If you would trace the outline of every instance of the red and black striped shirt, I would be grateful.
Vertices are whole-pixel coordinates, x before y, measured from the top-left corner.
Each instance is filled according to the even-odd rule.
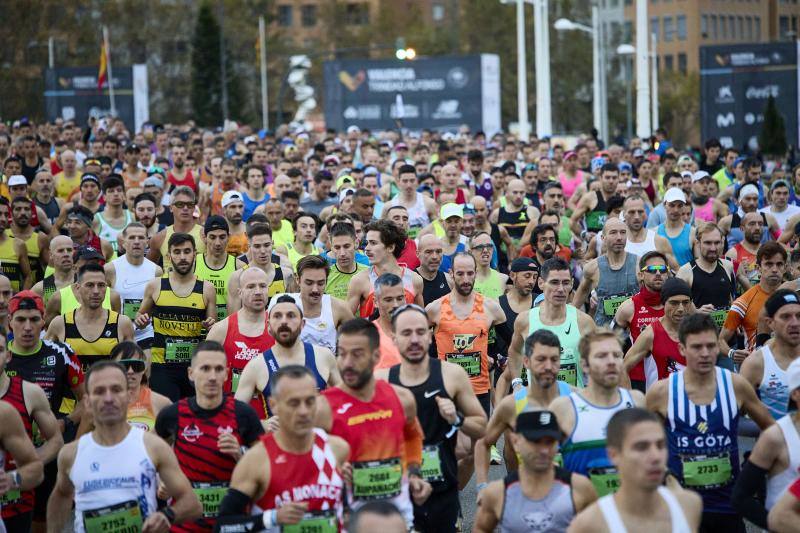
[[[1,399],[14,407],[20,415],[27,435],[33,440],[33,419],[28,410],[24,400],[23,379],[17,376],[11,376],[8,389]],[[24,491],[20,493],[16,491],[9,491],[2,498],[2,519],[10,518],[33,511],[34,506],[34,491]],[[17,467],[10,454],[6,451],[5,462],[5,471],[11,471]]]

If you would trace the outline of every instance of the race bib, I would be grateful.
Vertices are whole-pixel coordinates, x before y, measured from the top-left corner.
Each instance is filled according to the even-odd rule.
[[[715,323],[718,329],[722,329],[728,313],[729,309],[716,309],[709,314]]]
[[[480,376],[481,372],[480,357],[480,353],[460,353],[446,353],[446,359],[448,362],[456,364],[462,367],[467,373],[469,377],[473,377]]]
[[[631,296],[625,295],[609,296],[603,300],[603,310],[606,317],[613,318],[617,310],[624,301],[628,300]]]
[[[422,455],[421,476],[426,482],[443,481],[444,479],[439,452],[439,445],[427,445],[423,447]]]
[[[125,299],[123,305],[123,314],[129,318],[133,321],[136,317],[142,304],[142,300],[131,300]]]
[[[238,386],[241,376],[241,371],[237,371],[236,369],[232,369],[231,376],[231,389],[232,393],[234,393],[238,390]]]
[[[204,518],[212,518],[218,515],[220,505],[228,489],[228,483],[205,483],[197,482],[192,484],[192,489],[202,506]]]
[[[597,232],[602,231],[608,214],[604,211],[599,211],[595,210],[590,212],[586,214],[585,219],[586,227],[587,231],[592,231]]]
[[[325,511],[309,512],[304,514],[303,518],[297,524],[289,525],[283,525],[281,528],[282,533],[338,533],[338,520],[333,510],[327,510]]]
[[[578,386],[577,367],[576,363],[566,364],[562,364],[559,371],[557,375],[557,380],[562,381],[570,385],[574,386]]]
[[[366,500],[387,499],[396,496],[401,493],[402,468],[399,457],[385,460],[358,462],[353,463],[353,496],[357,499]]]
[[[87,533],[139,533],[142,528],[143,521],[140,509],[136,501],[129,501],[107,507],[83,512],[84,528]]]
[[[707,489],[715,488],[727,485],[732,480],[732,467],[729,454],[721,454],[716,456],[697,456],[687,457],[685,456],[681,458],[683,471],[684,484],[688,487],[695,487]]]
[[[589,469],[588,472],[590,479],[599,497],[616,492],[619,488],[620,484],[619,476],[615,467],[595,467]]]
[[[170,363],[188,363],[191,359],[192,354],[196,345],[195,342],[174,338],[167,338],[165,344],[165,362]]]
[[[227,315],[227,308],[226,304],[218,304],[217,307],[217,322],[221,321],[225,319]]]
[[[8,491],[0,497],[0,504],[5,505],[16,503],[20,499],[21,495],[21,491],[18,489],[13,489]]]

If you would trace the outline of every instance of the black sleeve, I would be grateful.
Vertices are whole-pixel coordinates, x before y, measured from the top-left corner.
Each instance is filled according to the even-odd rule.
[[[160,411],[157,417],[155,425],[155,430],[158,435],[169,443],[174,443],[178,430],[178,407],[177,403],[173,403]]]
[[[245,445],[252,446],[259,438],[265,432],[258,416],[254,409],[246,403],[236,400],[235,403],[235,412],[240,434]]]
[[[757,466],[748,461],[743,466],[734,486],[731,500],[734,507],[743,516],[760,528],[767,529],[767,512],[763,500],[759,500],[759,495],[765,494],[768,471]]]
[[[220,505],[218,516],[214,531],[220,533],[247,531],[255,532],[264,530],[262,515],[247,515],[247,507],[250,502],[250,498],[243,493],[235,489],[229,489],[226,495]]]

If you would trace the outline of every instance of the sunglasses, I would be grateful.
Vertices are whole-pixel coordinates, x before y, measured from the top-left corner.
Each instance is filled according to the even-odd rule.
[[[176,201],[172,204],[175,208],[181,209],[190,208],[194,208],[196,204],[194,202]]]
[[[642,272],[646,272],[651,274],[660,273],[664,274],[668,272],[669,268],[664,265],[650,265],[641,269]]]
[[[471,246],[471,249],[480,251],[483,250],[493,249],[493,244],[489,243],[485,244],[479,244]]]
[[[126,372],[132,370],[136,373],[143,372],[145,371],[145,361],[138,359],[123,359],[118,362],[125,367]]]

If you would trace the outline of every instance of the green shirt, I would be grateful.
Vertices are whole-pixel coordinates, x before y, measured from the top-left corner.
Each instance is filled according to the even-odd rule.
[[[327,285],[324,293],[343,301],[346,301],[347,297],[348,289],[353,277],[358,273],[367,269],[367,267],[354,261],[357,268],[351,273],[346,273],[339,270],[336,264],[332,265],[327,280]]]
[[[584,386],[582,371],[580,367],[580,357],[578,347],[581,336],[579,329],[577,309],[569,303],[566,307],[566,317],[564,322],[558,325],[545,325],[539,319],[540,307],[535,307],[529,311],[529,335],[540,329],[546,329],[557,335],[561,343],[561,366],[558,376],[558,380],[563,381],[570,385],[580,387]]]

